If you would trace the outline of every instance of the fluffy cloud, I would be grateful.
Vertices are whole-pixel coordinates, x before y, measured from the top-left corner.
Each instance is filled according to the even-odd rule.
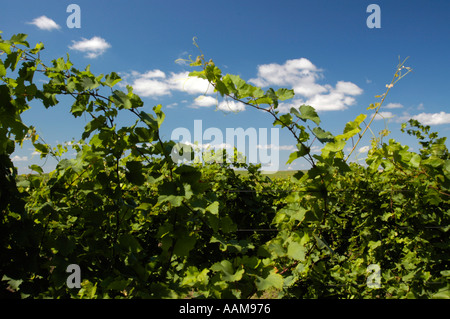
[[[156,96],[161,96],[170,94],[170,88],[168,84],[162,81],[158,80],[150,79],[142,77],[135,80],[132,84],[133,88],[134,88],[134,92],[143,97]]]
[[[364,91],[355,84],[351,82],[342,81],[338,81],[335,88],[335,92],[344,94],[345,95],[359,95]]]
[[[386,107],[384,108],[390,109],[399,108],[403,108],[403,105],[399,103],[389,103],[383,107]]]
[[[394,114],[391,112],[378,112],[374,120],[381,120],[390,118],[394,117]]]
[[[364,147],[360,147],[358,151],[360,153],[365,153],[369,151],[370,147],[368,146],[362,146]]]
[[[421,123],[425,125],[435,125],[450,124],[450,113],[447,113],[443,111],[439,112],[441,113],[421,113],[417,115],[410,117],[417,120]]]
[[[342,92],[337,89],[331,88],[327,94],[317,94],[306,100],[303,104],[312,105],[317,111],[322,111],[345,110],[349,106],[355,103],[355,98],[347,95],[349,93]]]
[[[53,20],[45,16],[41,16],[39,17],[34,19],[30,22],[27,24],[31,24],[34,25],[40,29],[50,31],[54,29],[60,29],[60,26]]]
[[[175,90],[182,91],[186,92],[190,94],[209,94],[213,93],[213,88],[207,80],[195,77],[189,77],[189,72],[182,72],[180,73],[172,73],[169,79],[168,78],[168,83],[174,91]]]
[[[245,110],[245,106],[243,103],[234,101],[226,101],[226,100],[219,103],[217,108],[220,110],[227,112],[238,112],[243,111]]]
[[[90,39],[83,38],[79,41],[71,41],[74,43],[68,48],[74,50],[87,53],[86,56],[88,58],[95,58],[103,54],[107,49],[112,46],[104,39],[100,37],[95,36]]]
[[[450,113],[447,113],[443,111],[442,111],[438,113],[421,113],[416,115],[412,115],[407,112],[403,112],[402,116],[397,117],[397,122],[406,122],[412,119],[418,120],[421,124],[426,125],[435,125],[450,124]]]
[[[218,102],[216,98],[209,96],[202,95],[195,98],[194,103],[191,107],[193,108],[204,107],[208,107],[212,106],[217,105]]]
[[[289,60],[282,65],[274,63],[262,65],[258,66],[258,77],[248,81],[262,87],[270,85],[276,85],[280,86],[285,85],[294,85],[301,81],[309,82],[317,76],[317,68],[308,60],[304,58],[299,58],[301,59]]]
[[[24,161],[28,161],[28,157],[26,156],[21,156],[23,157],[16,155],[10,159],[14,162]]]
[[[353,83],[345,81],[338,81],[334,87],[328,84],[324,85],[317,83],[317,80],[323,78],[322,71],[318,68],[306,58],[290,60],[281,65],[274,63],[262,65],[258,66],[257,78],[250,79],[249,82],[259,86],[264,87],[271,85],[278,86],[287,86],[293,89],[297,98],[289,103],[280,104],[279,110],[283,112],[289,111],[291,107],[297,107],[302,104],[307,104],[312,106],[318,111],[343,110],[356,102],[354,96],[362,94],[363,90]]]
[[[138,72],[134,71],[133,70],[132,75],[142,78],[146,79],[157,78],[166,78],[166,74],[162,71],[158,69],[154,70],[150,70],[143,74],[139,74]]]
[[[148,71],[142,74],[133,70],[130,75],[124,75],[125,79],[131,76],[133,79],[131,84],[134,88],[134,92],[143,97],[153,96],[157,97],[170,94],[170,86],[165,82],[166,74],[162,71],[157,69]]]
[[[124,81],[121,85],[130,84],[134,89],[135,93],[143,97],[157,97],[165,95],[169,95],[174,91],[185,92],[189,94],[211,94],[213,89],[206,80],[198,78],[189,77],[189,72],[171,73],[168,75],[159,69],[147,71],[144,73],[133,71],[128,74],[121,74]],[[209,104],[209,106],[214,105],[211,99],[208,98],[202,101],[199,99],[194,102],[194,106],[208,106],[205,103]]]

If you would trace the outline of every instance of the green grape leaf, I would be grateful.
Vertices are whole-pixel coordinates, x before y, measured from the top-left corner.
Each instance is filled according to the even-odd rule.
[[[278,98],[273,88],[269,88],[265,93],[265,96],[271,100],[271,104],[272,104],[274,109],[276,109],[278,106]]]
[[[136,185],[141,185],[146,181],[145,177],[142,173],[142,162],[138,161],[129,161],[126,163],[126,167],[128,170],[125,174],[128,181]]]
[[[10,50],[11,44],[3,42],[0,42],[0,51],[4,51],[5,53],[10,54],[11,52],[11,48]]]
[[[125,250],[134,253],[139,253],[143,249],[138,240],[132,235],[128,233],[121,235],[118,240],[120,246]]]
[[[346,141],[341,139],[334,142],[329,142],[324,146],[323,150],[329,151],[332,152],[338,152],[343,150],[346,144]]]
[[[219,214],[219,203],[220,202],[216,201],[211,204],[207,206],[205,210],[209,212],[214,215],[218,216]]]
[[[221,279],[224,281],[228,282],[232,282],[239,281],[246,270],[242,269],[235,271],[230,261],[226,260],[222,260],[224,261],[218,262],[216,263],[211,266],[211,270],[215,272],[220,272],[221,274]]]
[[[87,77],[80,78],[82,79],[78,82],[81,86],[81,91],[87,91],[92,90],[98,87],[99,85],[99,84],[95,79],[85,76]]]
[[[336,139],[342,139],[347,140],[361,131],[360,124],[364,121],[367,116],[368,115],[363,114],[359,114],[354,121],[351,121],[346,124],[343,134],[336,136]]]
[[[0,77],[6,76],[7,72],[2,60],[0,60]]]
[[[279,101],[282,101],[293,98],[294,96],[294,90],[290,89],[280,88],[275,93]]]
[[[20,33],[15,35],[14,35],[7,41],[8,43],[19,44],[23,45],[27,47],[29,47],[29,44],[26,40],[28,36],[27,34]]]
[[[132,108],[132,104],[128,95],[123,92],[119,90],[115,90],[113,93],[112,98],[113,101],[119,109],[123,108],[128,109]]]
[[[160,204],[167,202],[171,204],[174,207],[178,207],[182,205],[182,202],[184,198],[184,196],[168,195],[160,195],[158,198],[158,199],[157,203]]]
[[[141,118],[148,127],[153,130],[157,130],[158,126],[158,121],[154,119],[155,118],[151,115],[141,110],[140,115]]]
[[[272,270],[267,277],[263,278],[258,276],[257,279],[256,283],[255,283],[258,290],[259,291],[264,291],[270,289],[270,288],[281,289],[283,288],[284,280],[281,274],[275,273],[275,270]]]
[[[303,121],[306,122],[308,119],[319,125],[321,121],[317,113],[313,107],[311,106],[305,105],[301,105],[299,109],[300,113],[293,108],[291,108],[291,112]]]
[[[195,247],[196,239],[194,236],[180,236],[182,237],[177,237],[177,240],[175,244],[173,252],[176,256],[183,257],[188,256],[190,251]]]
[[[43,169],[39,166],[34,164],[28,167],[33,170],[34,171],[35,171],[40,174],[43,174]]]
[[[288,245],[287,256],[295,260],[305,261],[305,256],[306,250],[304,246],[299,243],[294,241],[290,241]]]
[[[334,141],[334,136],[329,132],[327,131],[326,133],[322,128],[318,127],[316,127],[312,130],[314,134],[321,143],[325,143]]]
[[[106,75],[105,80],[105,84],[110,87],[112,87],[116,84],[120,82],[122,80],[118,74],[114,72],[109,73],[111,74]]]
[[[410,162],[410,163],[413,167],[417,168],[420,166],[421,160],[421,156],[419,154],[415,154],[411,157]]]
[[[309,153],[310,149],[303,144],[297,144],[297,148],[300,150],[292,153],[291,153],[286,164],[290,164],[291,163],[296,159],[306,155]]]

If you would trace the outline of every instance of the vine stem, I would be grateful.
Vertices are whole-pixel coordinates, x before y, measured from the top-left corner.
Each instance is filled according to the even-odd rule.
[[[397,82],[413,70],[408,67],[404,67],[404,64],[408,58],[407,58],[401,62],[397,65],[396,71],[390,84],[385,86],[387,86],[387,88],[386,92],[382,95],[382,99],[368,124],[366,126],[362,134],[360,134],[358,139],[348,155],[344,161],[347,162],[351,155],[354,151],[364,135],[377,115],[387,96],[390,90],[394,85]],[[403,75],[401,75],[401,70],[403,69],[407,69],[407,72]]]

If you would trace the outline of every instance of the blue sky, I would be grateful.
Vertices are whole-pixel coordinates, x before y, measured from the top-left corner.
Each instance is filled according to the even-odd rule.
[[[168,140],[175,129],[182,127],[194,132],[194,120],[202,120],[203,129],[218,128],[225,136],[226,128],[272,128],[272,118],[265,113],[231,104],[226,104],[199,81],[186,82],[186,72],[193,70],[188,65],[174,62],[179,58],[196,57],[199,53],[192,40],[196,36],[203,53],[226,73],[236,74],[266,89],[282,87],[293,88],[297,95],[279,107],[284,110],[306,103],[316,108],[322,120],[321,127],[335,134],[341,133],[346,123],[362,113],[370,115],[367,105],[379,101],[373,96],[383,93],[391,79],[399,58],[408,58],[406,65],[414,70],[395,85],[389,94],[381,111],[389,120],[380,119],[373,122],[372,129],[376,133],[388,126],[391,133],[388,138],[393,138],[417,151],[416,141],[400,131],[400,124],[413,117],[430,126],[443,137],[450,133],[450,103],[446,94],[450,88],[450,40],[450,1],[367,1],[357,0],[335,1],[196,1],[27,1],[4,1],[0,26],[5,39],[16,33],[27,33],[31,45],[42,41],[46,47],[41,56],[45,62],[69,54],[76,68],[82,69],[90,63],[93,74],[116,72],[124,76],[123,84],[131,84],[145,103],[144,109],[150,112],[154,105],[162,104],[166,117],[161,134]],[[23,114],[24,123],[35,126],[42,137],[52,145],[80,138],[88,118],[74,118],[68,113],[72,98],[62,98],[60,105],[48,110],[38,103],[31,103],[32,108]],[[306,162],[300,160],[284,165],[296,143],[286,130],[280,130],[277,145],[268,140],[257,140],[260,146],[268,145],[279,152],[281,169],[308,169]],[[24,144],[23,148],[17,148],[13,158],[20,173],[27,173],[29,164],[43,165],[46,171],[53,169],[56,162],[50,159],[45,162],[34,155],[30,145]],[[69,28],[65,22],[71,13],[66,10],[72,2],[81,8],[81,28]],[[370,14],[366,9],[372,3],[380,6],[381,28],[368,28],[366,21]],[[362,162],[371,136],[370,131],[357,147],[357,158]],[[223,105],[236,106],[240,112],[227,112],[221,109]],[[126,116],[120,120],[131,125],[135,119]],[[313,150],[319,150],[321,146],[316,140]]]

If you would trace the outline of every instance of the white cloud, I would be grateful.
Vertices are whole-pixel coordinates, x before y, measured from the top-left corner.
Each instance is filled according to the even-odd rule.
[[[44,30],[50,31],[54,29],[60,29],[60,26],[53,20],[45,16],[41,16],[39,17],[34,19],[30,22],[28,22],[28,24],[32,24],[38,27],[39,29]]]
[[[364,91],[355,84],[351,82],[343,81],[338,81],[336,85],[335,91],[338,93],[340,93],[350,95],[359,95]]]
[[[364,146],[359,148],[359,153],[365,153],[369,151],[370,147],[368,146]]]
[[[178,104],[177,102],[176,102],[169,104],[165,107],[170,108],[174,108],[179,105]]]
[[[346,81],[338,81],[334,87],[328,84],[322,85],[316,82],[319,79],[323,78],[322,71],[318,68],[306,58],[299,58],[301,59],[289,60],[282,65],[274,63],[258,66],[257,78],[250,79],[249,82],[262,87],[271,85],[280,86],[287,86],[293,89],[297,97],[296,99],[287,104],[280,104],[279,110],[286,113],[292,107],[298,107],[302,104],[307,104],[313,106],[317,111],[342,110],[355,103],[355,96],[362,94],[363,90],[353,83]]]
[[[320,111],[324,111],[343,110],[347,109],[347,106],[354,104],[355,100],[353,97],[347,96],[343,93],[335,90],[330,90],[329,94],[318,94],[307,100],[305,103],[306,104],[313,106],[316,110]]]
[[[287,85],[296,86],[301,82],[307,84],[314,83],[315,79],[320,76],[316,67],[306,58],[299,58],[301,59],[288,60],[282,65],[276,63],[272,63],[258,66],[257,78],[251,79],[248,81],[262,87],[272,85],[282,86]]]
[[[155,78],[166,78],[166,74],[162,71],[158,69],[154,70],[151,70],[139,76],[146,79]],[[135,71],[134,72],[135,75],[139,75],[139,73]]]
[[[195,108],[200,107],[208,107],[212,106],[217,105],[218,102],[216,98],[209,96],[202,95],[195,98],[194,103],[191,107]]]
[[[314,84],[314,79],[310,78],[311,79],[304,79],[295,84],[292,88],[294,90],[295,94],[300,95],[307,97],[313,97],[318,95],[319,94],[324,93],[330,90],[332,86],[326,85],[325,86],[315,83]]]
[[[383,107],[386,107],[384,108],[390,109],[399,108],[403,108],[403,105],[400,103],[389,103]]]
[[[183,72],[179,73],[172,73],[168,81],[168,82],[172,89],[186,92],[190,94],[209,94],[213,93],[213,88],[207,80],[196,77],[189,77],[189,72]]]
[[[143,73],[132,71],[129,73],[122,73],[120,74],[123,80],[120,85],[124,86],[128,84],[134,88],[135,93],[144,97],[157,97],[165,95],[169,95],[174,91],[178,91],[185,92],[189,94],[209,94],[213,93],[213,89],[206,80],[198,78],[189,77],[189,72],[172,73],[168,76],[161,70],[156,69],[154,70],[150,70]],[[201,105],[202,102],[196,101],[195,106],[207,106],[205,105]],[[208,103],[211,103],[212,99],[207,99]]]
[[[245,110],[245,106],[243,103],[234,101],[223,101],[219,103],[217,108],[220,110],[228,112],[238,112],[243,111]]]
[[[391,112],[378,112],[374,120],[381,120],[390,118],[394,117],[394,114]]]
[[[21,156],[23,157],[16,155],[15,156],[11,158],[11,160],[16,162],[23,161],[28,161],[28,157],[26,156]]]
[[[283,102],[279,103],[277,110],[283,113],[288,113],[292,107],[297,108],[299,108],[300,105],[305,104],[303,100],[296,99],[289,102]]]
[[[125,87],[127,85],[131,85],[133,88],[135,93],[143,97],[158,97],[171,94],[171,87],[167,81],[165,73],[158,69],[151,70],[141,73],[136,71],[132,71],[129,73],[120,73],[121,78],[122,76],[123,81],[119,83],[119,86]]]
[[[95,58],[103,54],[107,49],[112,46],[104,39],[100,37],[95,36],[90,39],[83,38],[79,41],[72,40],[73,44],[69,47],[70,49],[87,53],[86,56],[88,58]]]
[[[450,113],[447,113],[443,111],[439,112],[441,113],[421,113],[417,115],[410,117],[417,120],[421,123],[425,125],[433,125],[450,124]]]
[[[166,82],[157,80],[150,79],[143,77],[135,79],[132,85],[135,93],[144,97],[170,95],[170,86]]]

